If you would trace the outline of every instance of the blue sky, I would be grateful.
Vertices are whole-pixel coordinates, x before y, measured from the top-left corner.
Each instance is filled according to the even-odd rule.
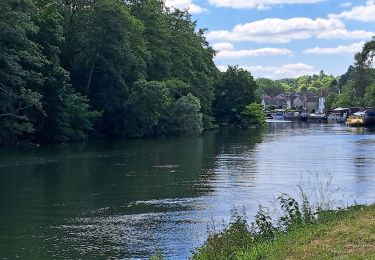
[[[375,0],[354,0],[350,1],[326,0],[167,0],[166,4],[171,7],[182,8],[188,8],[197,22],[199,28],[208,28],[207,37],[210,43],[218,52],[215,62],[219,69],[224,70],[229,65],[238,65],[249,70],[256,77],[267,77],[275,79],[317,73],[322,69],[328,74],[339,75],[345,72],[348,66],[353,63],[354,53],[360,50],[364,42],[370,40],[375,34]]]

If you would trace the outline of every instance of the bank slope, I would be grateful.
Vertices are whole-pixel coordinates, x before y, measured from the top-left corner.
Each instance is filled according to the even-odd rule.
[[[357,206],[338,212],[327,212],[321,215],[321,219],[318,223],[291,231],[284,235],[279,235],[274,241],[257,245],[237,253],[235,258],[240,259],[330,259],[334,258],[343,259],[375,259],[375,205],[371,206]]]

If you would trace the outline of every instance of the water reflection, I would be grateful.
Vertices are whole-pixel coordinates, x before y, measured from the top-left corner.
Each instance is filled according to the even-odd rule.
[[[193,248],[203,241],[206,236],[206,225],[213,219],[218,222],[222,219],[228,219],[231,208],[246,206],[249,216],[253,215],[258,203],[266,203],[278,192],[292,192],[295,185],[307,178],[313,172],[329,172],[340,192],[337,196],[346,196],[347,201],[355,199],[360,202],[372,202],[375,197],[375,133],[364,128],[358,129],[335,125],[311,125],[285,122],[281,123],[271,123],[266,131],[257,129],[241,130],[231,128],[208,132],[200,137],[188,137],[151,140],[113,141],[95,141],[82,144],[54,145],[22,150],[3,149],[0,154],[0,257],[47,258],[53,256],[64,258],[144,258],[160,249],[169,257],[180,258],[188,256]]]

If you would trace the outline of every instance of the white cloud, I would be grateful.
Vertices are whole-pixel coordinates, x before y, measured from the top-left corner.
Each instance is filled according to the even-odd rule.
[[[359,52],[362,48],[365,42],[357,42],[359,43],[354,43],[350,45],[340,45],[336,47],[330,48],[325,48],[317,47],[309,49],[304,50],[303,53],[312,54],[325,54],[329,55],[336,54],[343,54],[347,53],[351,54]]]
[[[226,42],[218,42],[220,43],[216,43],[213,45],[213,49],[217,51],[228,50],[232,50],[234,49],[234,45],[230,43]]]
[[[260,10],[262,10],[269,9],[271,5],[293,4],[309,4],[322,2],[327,0],[209,0],[209,3],[217,7],[226,7],[238,9],[243,8],[253,9],[256,8]]]
[[[350,2],[343,2],[345,3],[341,3],[340,6],[340,7],[344,8],[348,8],[352,6],[352,3]]]
[[[375,4],[374,0],[369,0],[365,5],[353,7],[350,11],[345,11],[339,14],[331,14],[330,17],[335,18],[342,18],[350,20],[354,20],[366,22],[375,22]]]
[[[253,57],[267,56],[284,55],[291,55],[294,53],[290,50],[285,48],[261,48],[259,49],[239,50],[225,50],[219,51],[217,55],[216,54],[216,58],[234,58]]]
[[[192,0],[166,0],[166,2],[165,3],[167,7],[181,9],[186,9],[192,14],[196,14],[206,12],[208,12],[208,10],[198,5],[193,3]]]
[[[258,77],[262,77],[266,76],[266,77],[275,79],[288,78],[294,78],[299,77],[305,75],[310,75],[320,73],[314,66],[302,63],[297,63],[293,64],[287,64],[279,66],[238,66],[250,72],[254,75]],[[218,65],[219,71],[226,71],[227,66],[222,65]]]
[[[337,29],[333,30],[320,33],[317,37],[317,38],[324,39],[344,39],[342,40],[349,39],[371,39],[371,38],[375,33],[362,30],[353,31],[349,31],[345,29]]]
[[[271,6],[268,6],[266,5],[261,4],[257,6],[257,10],[270,10],[271,8]]]
[[[248,66],[242,67],[253,73],[259,72],[268,74],[271,78],[294,78],[299,77],[303,75],[309,75],[318,73],[314,66],[302,63],[297,63],[293,64],[286,64],[278,67],[274,66]]]
[[[325,19],[321,18],[313,19],[300,17],[298,18],[285,19],[273,18],[265,19],[243,24],[238,24],[230,31],[224,30],[212,31],[207,33],[207,39],[212,40],[239,41],[268,42],[266,43],[287,43],[293,40],[297,40],[308,39],[313,37],[329,39],[335,38],[344,39],[366,39],[371,38],[372,32],[360,31],[347,31],[343,22],[335,18]]]

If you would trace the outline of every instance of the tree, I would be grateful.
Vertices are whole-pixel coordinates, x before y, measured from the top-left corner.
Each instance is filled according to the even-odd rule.
[[[373,70],[365,64],[364,56],[360,53],[355,54],[355,71],[353,77],[354,82],[355,84],[355,88],[356,96],[360,98],[363,98],[366,90],[366,87],[370,84],[371,84],[374,78],[374,74],[370,72]]]
[[[37,28],[32,22],[32,14],[35,10],[33,3],[28,0],[9,0],[0,2],[0,8],[1,12],[0,17],[0,143],[11,142],[15,142],[25,134],[31,134],[34,130],[33,115],[44,115],[41,100],[42,96],[38,93],[43,83],[43,78],[40,71],[45,61],[38,45],[29,38],[29,36],[36,33]]]
[[[144,27],[140,21],[130,14],[130,10],[122,0],[98,0],[84,5],[77,5],[73,18],[69,15],[71,6],[68,4],[65,19],[69,20],[66,24],[67,40],[62,55],[66,69],[70,71],[72,84],[76,89],[89,98],[91,104],[95,110],[103,111],[103,118],[95,124],[98,131],[112,137],[122,137],[125,132],[125,120],[127,112],[127,103],[130,89],[134,82],[141,78],[145,78],[146,62],[148,55],[147,46],[143,36]]]
[[[338,99],[339,94],[337,93],[331,93],[327,95],[325,105],[328,111],[329,110],[336,108],[335,105]]]
[[[90,105],[88,103],[88,99],[80,94],[74,92],[72,89],[71,92],[67,91],[64,94],[63,98],[64,102],[64,106],[62,111],[64,120],[64,137],[67,140],[78,140],[85,139],[88,135],[93,129],[93,120],[100,116],[101,113],[96,111],[91,111]]]
[[[375,82],[373,83],[367,87],[364,99],[365,99],[365,105],[369,107],[375,107]]]
[[[250,73],[242,69],[237,67],[233,67],[229,66],[226,72],[222,73],[216,85],[216,98],[214,104],[214,112],[216,119],[219,123],[223,123],[236,124],[240,122],[240,115],[246,105],[253,102],[257,100],[255,92],[257,88],[256,84],[253,78]]]
[[[170,40],[173,36],[172,31],[169,25],[169,15],[166,9],[163,1],[159,0],[129,0],[130,6],[131,14],[141,21],[144,26],[144,34],[143,34],[148,45],[148,49],[150,54],[149,58],[146,60],[147,64],[147,74],[148,80],[156,80],[161,81],[169,78],[170,76],[172,64],[171,56],[172,54],[170,48]]]
[[[214,63],[213,58],[215,54],[214,50],[210,47],[204,36],[205,30],[196,30],[196,22],[192,21],[191,16],[187,11],[175,10],[170,13],[169,20],[171,31],[171,35],[169,43],[171,55],[171,77],[179,79],[188,84],[192,87],[192,94],[200,99],[201,110],[203,114],[204,129],[212,128],[212,114],[211,110],[214,97],[214,80],[218,77],[219,72]]]
[[[193,92],[193,91],[192,87],[188,84],[178,79],[170,79],[166,81],[165,82],[165,83],[173,99],[176,100]]]
[[[372,40],[373,41],[366,42],[362,50],[361,55],[362,56],[361,60],[367,63],[367,65],[371,65],[373,60],[373,58],[375,55],[375,35]]]
[[[131,91],[128,102],[128,111],[125,122],[126,126],[125,131],[125,135],[129,137],[141,137],[153,134],[153,130],[158,124],[162,114],[166,114],[166,110],[170,105],[170,99],[168,90],[164,83],[153,81],[149,82],[142,80],[135,83]]]
[[[331,106],[334,107],[354,107],[359,106],[362,102],[361,98],[359,98],[356,94],[355,85],[355,81],[353,80],[349,80],[344,87],[343,91],[341,93],[336,95],[334,100],[333,101]]]
[[[256,81],[256,83],[260,91],[262,91],[264,94],[272,96],[276,96],[282,93],[286,92],[286,90],[285,85],[277,81],[274,81],[270,79],[264,78],[258,78]]]
[[[184,134],[200,134],[203,130],[203,122],[202,120],[203,116],[200,112],[201,106],[200,108],[200,103],[199,99],[190,93],[189,94],[178,99],[172,107],[172,112],[170,118],[168,122],[169,126],[169,134],[175,134],[179,135]]]
[[[214,82],[220,74],[213,61],[215,52],[209,45],[204,35],[205,29],[198,29],[190,14],[186,11],[167,8],[162,0],[63,0],[7,0],[0,3],[0,102],[0,143],[21,141],[60,142],[85,138],[89,134],[112,137],[139,137],[151,135],[174,133],[197,133],[212,126],[212,103],[214,99]]]
[[[266,124],[266,119],[264,111],[262,105],[254,102],[246,106],[245,107],[243,111],[241,113],[241,118],[242,118],[245,125],[249,125],[262,126]]]

